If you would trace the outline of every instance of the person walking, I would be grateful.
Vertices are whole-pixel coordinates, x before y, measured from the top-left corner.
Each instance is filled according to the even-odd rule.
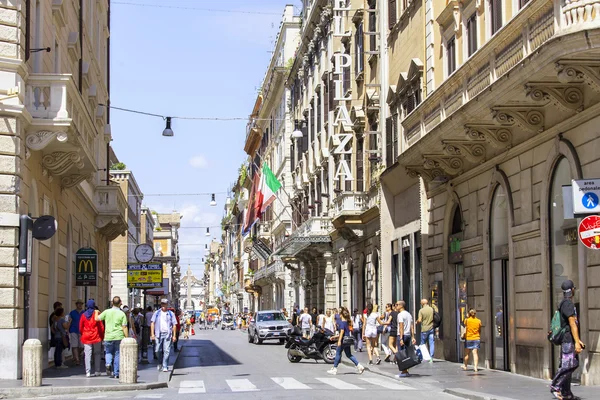
[[[416,340],[414,337],[414,327],[412,315],[405,309],[406,305],[404,301],[400,300],[397,304],[397,308],[399,312],[398,317],[398,330],[399,346],[400,350],[405,350],[408,346],[416,344]],[[397,377],[410,377],[408,370],[403,370]]]
[[[127,318],[125,314],[121,309],[121,300],[119,296],[115,296],[112,301],[112,307],[95,316],[96,321],[105,321],[105,333],[104,337],[105,349],[105,364],[107,376],[112,376],[117,379],[119,378],[120,347],[121,341],[129,335],[127,324]]]
[[[323,309],[320,309],[317,318],[317,326],[321,328],[325,328],[325,321],[326,317]]]
[[[364,368],[352,354],[351,351],[352,342],[353,342],[350,332],[353,330],[352,319],[348,310],[344,307],[341,307],[340,322],[338,326],[339,332],[337,336],[332,337],[332,341],[337,338],[337,345],[336,354],[333,367],[326,372],[335,376],[337,373],[337,368],[341,360],[342,352],[353,362],[356,367],[359,374],[364,373]]]
[[[80,365],[80,359],[82,354],[83,348],[81,341],[81,334],[79,328],[80,315],[84,312],[83,307],[83,300],[77,298],[76,303],[76,308],[69,313],[70,326],[69,329],[69,342],[72,352],[73,360],[76,366]]]
[[[435,339],[434,316],[434,310],[428,303],[428,299],[421,299],[421,309],[419,310],[418,317],[416,324],[421,324],[420,344],[422,345],[428,342],[429,346],[429,353],[431,357],[428,363],[433,363],[434,352],[435,348]]]
[[[476,316],[476,312],[474,309],[470,309],[468,318],[466,318],[464,322],[465,330],[464,338],[465,342],[465,348],[464,363],[462,366],[462,370],[467,370],[469,357],[472,352],[473,358],[474,371],[478,372],[478,350],[480,347],[481,321]]]
[[[162,360],[162,372],[168,372],[168,363],[169,359],[171,342],[175,342],[176,340],[177,320],[173,312],[167,309],[168,305],[168,299],[161,299],[161,308],[154,313],[151,324],[151,330],[152,340],[156,340],[155,351],[158,363],[157,368],[159,371],[161,368],[161,358]]]
[[[130,309],[127,305],[123,305],[125,306],[122,306],[122,311],[125,313],[127,320],[128,336],[137,340],[137,336],[135,332],[133,317]]]
[[[571,390],[571,381],[573,372],[579,367],[579,355],[586,346],[581,340],[579,334],[579,321],[576,309],[573,300],[576,288],[572,280],[567,280],[562,283],[561,287],[564,297],[558,307],[561,317],[561,326],[568,326],[563,336],[561,346],[561,361],[560,366],[553,379],[550,386],[550,390],[554,397],[558,399],[576,399]]]
[[[395,311],[395,306],[391,302],[386,305],[386,311],[385,316],[380,323],[385,327],[383,329],[384,333],[382,336],[382,346],[384,342],[387,345],[383,348],[388,350],[386,352],[386,357],[384,361],[389,362],[395,362],[395,358],[394,356],[397,351],[396,345],[397,329],[397,318],[398,312]]]
[[[355,339],[354,348],[355,351],[362,352],[363,348],[362,332],[364,323],[362,314],[361,314],[356,307],[353,311],[353,317],[352,315],[353,323],[353,328],[352,335]]]
[[[308,307],[305,307],[303,312],[300,316],[299,318],[299,322],[302,332],[302,334],[303,338],[308,339],[310,338],[312,326],[312,320]]]
[[[381,362],[379,351],[377,347],[377,341],[378,337],[377,324],[380,317],[379,313],[375,310],[373,304],[368,303],[367,307],[366,318],[366,322],[363,327],[363,340],[366,340],[367,346],[367,352],[369,360],[369,366],[374,364],[379,365]],[[373,355],[377,356],[375,362],[373,362]]]
[[[335,327],[334,318],[333,318],[331,309],[327,309],[326,315],[325,318],[324,328],[332,332],[335,332]]]
[[[389,362],[392,355],[392,351],[389,347],[390,327],[391,320],[392,304],[388,302],[385,306],[385,310],[383,315],[376,321],[379,323],[378,328],[378,332],[380,335],[381,342],[381,346],[386,354],[384,361]]]
[[[63,351],[69,347],[68,331],[70,327],[70,321],[65,320],[65,313],[64,308],[60,307],[55,310],[54,315],[54,320],[53,327],[55,342],[54,362],[57,369],[67,369],[68,367],[63,364],[63,359],[62,355]]]
[[[86,305],[86,309],[81,315],[79,323],[79,331],[81,334],[81,343],[83,344],[85,356],[84,357],[86,373],[86,377],[96,376],[100,376],[100,370],[102,351],[101,353],[102,347],[101,343],[104,337],[104,325],[100,322],[96,320],[96,316],[99,314],[96,310],[95,300],[89,299]],[[92,374],[91,362],[92,360],[92,354],[94,358],[95,373]]]

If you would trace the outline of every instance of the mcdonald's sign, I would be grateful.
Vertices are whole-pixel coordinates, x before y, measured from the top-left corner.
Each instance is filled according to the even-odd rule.
[[[89,248],[81,248],[76,252],[75,259],[75,264],[76,286],[97,286],[97,262],[98,256],[96,250]]]

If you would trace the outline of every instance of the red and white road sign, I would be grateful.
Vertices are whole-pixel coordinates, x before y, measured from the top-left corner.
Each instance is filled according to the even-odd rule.
[[[593,215],[585,217],[580,223],[578,231],[581,242],[587,247],[591,249],[600,249],[600,216]]]

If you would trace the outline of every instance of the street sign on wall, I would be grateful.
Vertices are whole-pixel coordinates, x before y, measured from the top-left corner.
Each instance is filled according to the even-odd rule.
[[[574,214],[579,215],[593,214],[600,213],[600,179],[585,179],[581,180],[572,180],[573,208]]]
[[[76,286],[97,286],[97,264],[98,256],[96,251],[92,248],[81,248],[76,252],[75,259],[75,264]]]
[[[162,263],[133,263],[127,265],[127,280],[128,288],[160,288],[163,284],[163,270]]]
[[[578,232],[580,241],[587,247],[594,250],[600,249],[600,217],[595,215],[584,218],[580,223]]]

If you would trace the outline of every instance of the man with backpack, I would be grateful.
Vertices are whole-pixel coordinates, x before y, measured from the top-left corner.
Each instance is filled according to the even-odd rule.
[[[436,313],[432,307],[428,303],[428,299],[421,299],[421,308],[418,314],[417,324],[421,324],[421,337],[420,344],[425,344],[429,341],[429,351],[431,358],[428,362],[433,363],[433,359],[435,347],[435,330],[438,326],[435,326],[435,319],[434,317]],[[438,315],[438,321],[439,319],[439,313]]]
[[[569,399],[574,398],[571,388],[571,379],[573,372],[579,367],[578,354],[585,348],[585,344],[580,340],[578,327],[579,323],[576,309],[573,300],[574,294],[576,288],[572,280],[566,280],[561,286],[564,296],[552,320],[551,330],[548,335],[549,340],[553,343],[561,346],[561,361],[560,366],[551,384],[550,389],[555,398],[560,399]]]
[[[168,363],[170,352],[171,343],[176,341],[177,320],[174,314],[171,310],[167,310],[168,304],[168,299],[161,299],[161,308],[152,315],[150,334],[151,332],[151,340],[155,341],[155,351],[158,363],[157,368],[159,371],[161,368],[161,358],[162,360],[162,372],[168,372]]]

